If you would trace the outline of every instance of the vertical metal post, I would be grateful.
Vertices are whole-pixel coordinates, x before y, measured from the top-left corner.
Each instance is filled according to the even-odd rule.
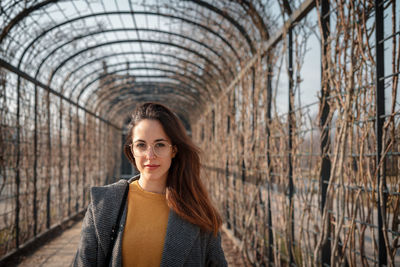
[[[46,226],[49,230],[51,223],[51,172],[52,165],[51,160],[52,162],[51,154],[52,156],[51,149],[51,127],[50,120],[51,122],[50,103],[50,91],[47,91],[47,104],[46,102],[47,108],[47,128],[48,126],[47,141],[48,158],[47,167],[47,174],[46,181],[48,185],[47,186],[47,215]]]
[[[37,234],[37,208],[38,210],[37,203],[37,180],[38,172],[37,174],[38,160],[38,132],[37,134],[38,128],[38,88],[35,84],[35,97],[34,106],[35,104],[34,111],[34,151],[33,182],[33,215],[34,223],[33,227],[34,235],[35,237]]]
[[[63,124],[63,114],[62,110],[63,106],[62,107],[63,101],[61,97],[59,99],[59,129],[59,171],[58,192],[58,197],[59,201],[58,205],[60,221],[62,221],[64,217],[64,204],[62,200],[63,200],[63,185],[64,187],[63,178],[64,157],[64,153],[62,144]]]
[[[252,131],[251,138],[253,141],[254,137],[255,129],[256,117],[257,111],[256,113],[255,102],[255,69],[253,66],[251,69],[251,79],[252,83],[251,88],[251,92],[252,110],[252,116],[251,125]]]
[[[330,35],[330,18],[329,14],[330,10],[330,5],[328,0],[323,0],[321,4],[322,39],[321,72],[321,95],[320,102],[321,114],[320,118],[321,140],[320,147],[322,160],[320,174],[320,187],[321,191],[320,213],[323,214],[325,206],[328,184],[330,179],[331,163],[329,152],[330,152],[330,123],[327,122],[330,111],[329,99],[330,93],[329,83],[325,80],[324,76],[328,70],[327,63],[327,57],[329,57],[328,43],[328,39]],[[321,259],[322,264],[325,263],[330,264],[331,252],[330,240],[327,237],[322,246]],[[328,226],[329,230],[330,226]]]
[[[385,112],[384,89],[384,21],[384,12],[383,1],[379,0],[375,0],[375,19],[376,27],[375,31],[376,55],[376,119],[375,127],[376,135],[376,157],[377,179],[378,207],[378,240],[379,262],[379,266],[387,265],[387,253],[384,238],[382,217],[385,216],[386,212],[385,208],[387,196],[384,192],[386,188],[385,171],[386,165],[384,161],[382,165],[379,163],[386,160],[382,156],[383,126],[384,120],[383,116]]]
[[[16,197],[15,199],[16,203],[15,226],[16,234],[15,232],[16,243],[16,247],[18,250],[19,246],[19,238],[20,230],[19,225],[20,205],[19,201],[20,191],[20,159],[21,155],[20,148],[20,127],[21,129],[20,120],[20,104],[21,92],[20,76],[18,76],[17,93],[17,124],[16,122],[17,129],[16,152],[17,150],[16,165],[15,167],[16,169],[15,183],[16,187]]]
[[[232,219],[233,233],[236,237],[237,236],[236,217],[237,219],[236,208],[237,203],[236,198],[236,182],[237,176],[239,172],[237,172],[233,171],[232,183],[233,189],[233,194],[232,205],[233,209],[232,214]],[[235,122],[236,113],[238,112],[236,108],[236,89],[233,89],[233,95],[232,93],[233,99],[233,121]],[[236,162],[235,167],[239,170],[238,166],[238,162]],[[240,147],[240,146],[241,145],[237,146]]]
[[[245,192],[244,187],[245,189],[246,173],[246,167],[244,159],[242,159],[241,170],[241,182],[242,180],[241,192],[243,197],[245,196]],[[242,214],[242,227],[244,230],[245,226],[245,214]],[[244,144],[244,143],[245,142],[241,143]],[[243,239],[243,236],[242,237]]]
[[[76,189],[75,193],[76,195],[75,212],[78,212],[79,210],[79,191],[78,193],[79,187],[79,182],[80,178],[79,173],[80,167],[79,169],[80,150],[80,131],[79,114],[79,110],[77,106],[76,111],[76,136],[76,148],[75,148],[77,153],[76,154],[76,176],[75,174]]]
[[[272,267],[274,262],[273,249],[273,245],[274,243],[272,229],[272,223],[271,200],[271,193],[272,179],[271,174],[272,176],[272,171],[270,153],[270,134],[271,136],[270,129],[271,114],[272,92],[272,72],[273,70],[271,62],[270,54],[268,52],[267,61],[268,72],[267,79],[267,90],[266,99],[267,103],[266,118],[266,145],[267,153],[266,157],[267,161],[267,173],[268,177],[267,186],[267,216],[268,238],[268,251],[267,249],[268,265]]]
[[[292,107],[294,97],[293,94],[293,31],[291,26],[288,31],[288,78],[289,82],[288,95],[288,153],[288,187],[289,209],[289,228],[290,235],[289,233],[288,251],[290,260],[290,264],[294,264],[294,259],[292,249],[294,242],[294,224],[293,195],[294,191],[293,178],[292,153],[293,123],[294,114],[293,113],[293,105]]]
[[[86,170],[87,160],[85,156],[83,160],[84,161],[83,166],[83,175],[82,179],[83,197],[83,202],[82,206],[85,207],[86,203]],[[86,138],[87,125],[86,122],[87,118],[87,114],[86,111],[84,115],[83,134],[83,145],[85,146],[87,145]],[[84,147],[84,152],[82,153],[86,153],[86,149]]]
[[[212,125],[211,130],[212,128],[211,132],[212,130],[211,134],[211,138],[214,139],[215,137],[215,111],[214,108],[211,112],[211,123]]]
[[[233,232],[236,237],[237,235],[237,229],[236,218],[237,220],[236,207],[237,203],[236,198],[236,181],[237,177],[235,172],[233,175],[233,197],[232,201],[233,205],[232,204],[233,208],[232,220],[233,222]]]
[[[97,184],[98,183],[99,185],[102,181],[101,173],[101,169],[102,163],[101,165],[102,151],[102,147],[104,146],[101,146],[98,150],[98,167],[97,169],[99,170],[100,174],[98,178]],[[103,143],[101,139],[102,131],[101,132],[102,123],[99,119],[98,122],[98,134],[97,138],[98,138],[97,142],[98,144],[102,144]]]
[[[71,167],[72,161],[72,118],[72,110],[70,105],[69,108],[69,142],[68,161],[68,217],[72,216],[71,215],[71,185],[72,169],[71,171],[72,165]]]
[[[107,184],[111,183],[112,179],[110,178],[113,178],[109,176],[109,173],[106,165],[104,164],[103,170],[104,168],[106,175],[106,179],[105,184]],[[106,128],[105,133],[105,143],[109,144],[108,143],[108,136],[110,132],[109,133],[109,128],[107,124],[105,127]],[[108,157],[108,151],[106,152],[105,152]]]
[[[226,164],[225,173],[226,185],[225,192],[226,190],[225,208],[226,217],[227,227],[229,229],[231,229],[230,217],[229,206],[229,159],[227,159]]]

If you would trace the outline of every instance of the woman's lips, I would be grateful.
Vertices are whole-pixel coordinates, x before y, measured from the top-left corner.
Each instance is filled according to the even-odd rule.
[[[148,165],[144,165],[145,167],[146,168],[150,170],[153,170],[159,167],[161,165],[156,165],[150,164]]]

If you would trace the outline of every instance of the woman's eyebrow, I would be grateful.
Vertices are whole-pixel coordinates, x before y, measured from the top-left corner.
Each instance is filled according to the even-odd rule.
[[[168,141],[168,140],[161,138],[157,139],[153,142],[167,141]],[[138,139],[133,142],[145,142],[147,141],[140,139]]]
[[[156,139],[155,142],[163,141],[167,141],[168,140],[162,138],[160,139]]]

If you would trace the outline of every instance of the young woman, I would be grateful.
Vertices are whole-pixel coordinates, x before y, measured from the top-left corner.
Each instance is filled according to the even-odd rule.
[[[91,192],[91,200],[83,222],[80,244],[74,262],[74,266],[223,266],[227,265],[221,245],[220,233],[221,218],[211,203],[207,193],[200,179],[200,168],[199,151],[187,135],[181,122],[169,109],[162,105],[153,103],[147,103],[138,107],[133,114],[127,139],[124,149],[125,154],[133,165],[139,170],[140,174],[132,178],[127,182],[123,180],[113,184],[101,187],[92,187]],[[117,231],[113,240],[113,227],[118,220],[120,216],[120,223],[116,225]],[[129,188],[125,202],[123,197],[126,188]]]

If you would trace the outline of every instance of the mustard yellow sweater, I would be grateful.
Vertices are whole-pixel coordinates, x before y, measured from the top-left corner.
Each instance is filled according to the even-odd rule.
[[[122,246],[122,263],[124,267],[129,266],[160,266],[167,226],[168,221],[169,209],[166,202],[165,194],[159,194],[146,191],[142,189],[136,180],[130,184],[129,192],[127,200],[127,214],[126,223],[123,235]]]

